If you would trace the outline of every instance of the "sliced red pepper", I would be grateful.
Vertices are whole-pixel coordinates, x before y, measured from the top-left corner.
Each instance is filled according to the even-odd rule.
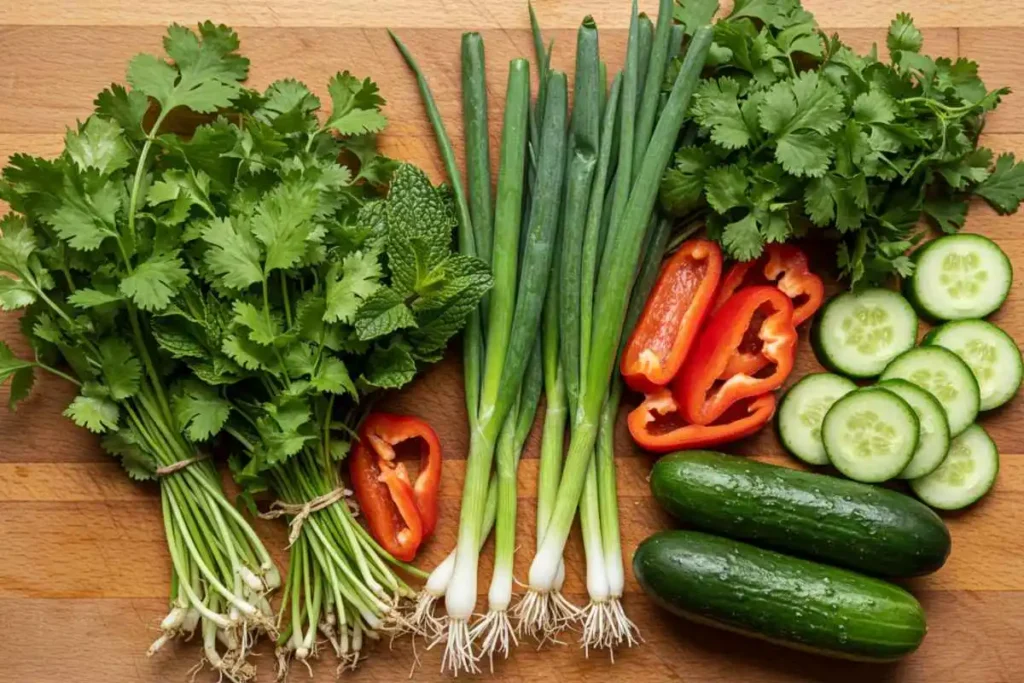
[[[434,430],[426,423],[416,418],[385,413],[374,413],[365,420],[359,431],[360,438],[349,457],[352,487],[371,533],[384,548],[399,560],[408,561],[413,559],[420,544],[434,530],[437,520],[437,501],[442,462],[440,442]],[[415,482],[412,482],[405,464],[397,460],[396,445],[413,440],[419,441],[420,470]]]
[[[774,286],[756,286],[742,289],[734,295],[712,316],[699,337],[673,387],[680,413],[687,422],[697,425],[713,425],[735,402],[770,392],[781,386],[793,368],[797,334],[793,322],[793,308],[790,299]],[[761,354],[769,363],[754,374],[741,373],[722,379],[731,359],[740,352]],[[756,347],[747,349],[743,346],[749,338],[756,341]]]
[[[735,292],[743,287],[770,284],[775,286],[791,299],[794,307],[793,320],[797,326],[811,317],[824,302],[824,285],[821,279],[809,270],[808,259],[802,250],[790,244],[770,244],[765,249],[761,257],[755,260],[733,264],[723,278],[713,310],[718,310]]]
[[[635,442],[643,449],[659,453],[691,448],[702,448],[732,442],[751,435],[760,429],[771,420],[776,408],[776,397],[771,393],[736,402],[713,424],[704,426],[688,424],[679,413],[677,404],[670,390],[664,389],[646,397],[643,403],[630,413],[627,421],[630,432]]]
[[[695,336],[711,306],[721,276],[722,254],[717,244],[707,239],[693,239],[684,243],[664,265],[654,288],[646,303],[643,313],[624,350],[620,369],[627,385],[636,391],[651,392],[668,384],[683,365]]]

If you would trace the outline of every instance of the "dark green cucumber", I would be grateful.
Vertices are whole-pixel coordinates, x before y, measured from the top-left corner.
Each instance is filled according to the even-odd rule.
[[[916,650],[927,632],[925,614],[916,599],[900,587],[872,578],[697,531],[661,531],[642,542],[633,557],[633,570],[643,590],[661,606],[680,616],[791,647],[836,657],[873,661],[892,661]]]
[[[884,577],[907,577],[931,573],[943,565],[950,551],[950,535],[941,518],[925,505],[896,491],[823,475],[794,470],[709,451],[683,451],[662,457],[654,466],[649,482],[654,496],[665,509],[682,522],[703,530]]]

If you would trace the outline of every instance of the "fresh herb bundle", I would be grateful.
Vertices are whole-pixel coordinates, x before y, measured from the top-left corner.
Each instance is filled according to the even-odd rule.
[[[35,351],[34,361],[20,360],[0,345],[0,381],[11,379],[13,403],[26,396],[36,368],[54,372],[83,387],[66,413],[78,424],[105,435],[104,445],[137,480],[160,476],[167,536],[174,565],[171,613],[163,624],[166,638],[192,632],[201,620],[206,659],[224,674],[241,681],[254,675],[244,658],[256,629],[278,637],[280,664],[315,653],[318,632],[325,634],[345,666],[357,662],[362,641],[386,624],[400,598],[412,593],[393,568],[417,571],[391,558],[352,517],[337,470],[372,394],[407,384],[423,364],[437,361],[492,283],[486,264],[451,251],[455,216],[449,190],[432,185],[422,171],[379,155],[375,136],[387,125],[376,85],[343,72],[329,82],[330,111],[320,117],[321,101],[301,83],[284,79],[259,92],[242,87],[249,67],[230,28],[205,23],[196,33],[174,25],[163,42],[170,61],[142,54],[129,67],[130,90],[116,84],[98,96],[95,113],[67,135],[65,152],[54,161],[15,155],[4,172],[0,195],[15,211],[3,219],[0,253],[0,303],[5,310],[26,309],[23,328]],[[250,505],[254,494],[270,489],[278,500],[274,511],[292,517],[290,568],[281,615],[275,623],[263,593],[281,582],[262,544],[221,492],[214,467],[199,460],[195,446],[225,432],[234,440],[231,468]]]
[[[966,59],[931,58],[921,53],[924,38],[907,14],[898,15],[887,35],[888,61],[880,60],[876,50],[860,56],[834,36],[828,38],[797,0],[737,0],[730,14],[715,24],[715,44],[691,110],[696,124],[684,134],[673,164],[662,180],[661,199],[664,209],[675,216],[704,217],[708,232],[737,261],[758,257],[765,244],[817,233],[838,240],[838,270],[852,284],[877,282],[893,274],[908,275],[914,266],[905,253],[920,237],[916,225],[924,215],[946,233],[962,228],[972,195],[983,197],[1000,213],[1014,212],[1024,197],[1024,168],[1008,153],[994,160],[992,150],[977,146],[985,117],[1010,90],[987,90],[978,75],[978,64]],[[717,0],[683,0],[676,6],[677,17],[710,17],[718,8]]]

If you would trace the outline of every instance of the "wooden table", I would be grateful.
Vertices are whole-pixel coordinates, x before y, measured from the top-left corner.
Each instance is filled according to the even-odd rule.
[[[499,121],[508,59],[532,54],[525,3],[478,0],[319,0],[268,0],[259,4],[235,0],[5,0],[0,9],[0,160],[17,151],[49,156],[62,150],[63,129],[89,113],[92,96],[112,81],[123,81],[127,60],[139,51],[157,52],[165,24],[175,21],[190,24],[208,18],[235,26],[241,34],[243,52],[252,59],[252,84],[260,88],[282,76],[298,77],[321,93],[331,73],[345,69],[375,78],[389,103],[386,152],[425,167],[438,182],[443,174],[414,83],[385,34],[385,25],[397,28],[427,71],[460,150],[458,40],[464,28],[484,33],[490,67],[491,121]],[[200,650],[193,644],[180,645],[149,660],[144,655],[165,609],[169,568],[155,487],[131,483],[91,436],[60,416],[73,391],[53,378],[41,378],[31,399],[15,414],[0,412],[0,671],[0,681],[14,683],[184,681]],[[587,660],[573,642],[538,653],[527,643],[495,670],[501,681],[575,681],[611,675],[629,681],[902,681],[984,683],[1020,681],[1024,642],[1024,398],[982,421],[1004,454],[996,490],[974,509],[946,517],[954,538],[952,558],[938,574],[906,583],[928,609],[930,632],[920,650],[900,663],[884,666],[845,663],[799,653],[670,618],[649,604],[630,576],[626,606],[647,640],[641,647],[617,653],[614,668],[600,652]],[[860,2],[807,0],[808,9],[860,50],[880,41],[897,5],[916,16],[930,54],[975,58],[989,86],[1008,85],[1024,91],[1024,70],[1017,54],[1024,41],[1024,5],[1015,0]],[[423,415],[438,428],[447,456],[440,527],[422,562],[429,567],[453,546],[466,443],[460,369],[454,357],[425,373],[412,387],[390,401],[392,409]],[[555,65],[571,70],[575,26],[587,11],[600,25],[603,53],[613,69],[621,62],[628,14],[625,0],[536,0],[537,13],[556,46]],[[634,449],[620,424],[618,455],[624,547],[630,554],[640,540],[670,522],[650,500],[645,478],[652,459]],[[1012,95],[990,120],[982,141],[997,150],[1024,153],[1024,97]],[[1018,264],[1024,259],[1024,214],[1000,218],[980,203],[972,212],[967,228],[994,237]],[[394,681],[407,676],[415,658],[407,640],[381,645],[351,680]],[[524,460],[517,576],[524,577],[533,546],[537,433]],[[1016,338],[1024,340],[1024,302],[1018,277],[1007,305],[993,319]],[[568,593],[580,600],[584,595],[582,546],[575,537],[567,550]],[[741,445],[739,452],[790,465],[771,431]],[[422,653],[416,680],[439,680],[437,651]],[[13,315],[0,316],[0,337],[24,352]],[[278,551],[286,544],[280,523],[256,522],[257,528]],[[797,375],[817,366],[803,339]],[[334,665],[329,657],[315,667],[317,680],[331,680]],[[272,680],[273,659],[263,656],[261,680]],[[484,555],[481,587],[490,573],[490,551]],[[657,3],[640,3],[653,15]],[[208,671],[195,680],[214,680]]]

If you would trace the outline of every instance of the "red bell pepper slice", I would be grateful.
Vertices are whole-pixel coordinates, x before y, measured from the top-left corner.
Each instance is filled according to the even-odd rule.
[[[782,385],[793,367],[797,335],[793,322],[793,308],[790,299],[774,286],[756,286],[742,289],[733,296],[710,318],[673,386],[680,413],[687,422],[697,425],[709,425],[717,421],[735,402],[773,391]],[[769,364],[754,374],[741,373],[721,380],[731,360],[740,351],[761,354]],[[744,343],[751,337],[757,342],[756,348],[744,349]]]
[[[722,266],[722,253],[717,244],[707,239],[692,239],[682,244],[678,251],[665,263],[654,288],[646,303],[643,313],[623,352],[620,370],[628,386],[637,391],[652,392],[668,384],[683,365],[697,332],[710,308],[721,276]]]
[[[435,528],[438,516],[437,505],[442,463],[440,442],[434,430],[426,423],[416,418],[385,413],[374,413],[365,420],[359,430],[359,439],[349,456],[352,487],[371,533],[386,550],[399,560],[408,561],[413,559],[420,544]],[[416,480],[412,482],[405,464],[397,460],[396,445],[412,440],[420,441],[420,470]]]
[[[776,409],[775,394],[769,393],[734,403],[718,421],[710,425],[695,425],[686,423],[678,411],[678,406],[670,390],[665,389],[645,397],[645,401],[628,415],[627,424],[634,441],[642,448],[652,452],[663,453],[684,449],[709,447],[735,441],[753,434],[770,421]]]
[[[738,290],[744,287],[769,284],[774,285],[792,300],[794,308],[793,319],[796,326],[809,319],[824,302],[824,285],[821,279],[809,270],[808,260],[803,251],[793,245],[783,244],[769,244],[757,260],[734,263],[724,276],[712,311],[716,311]]]

